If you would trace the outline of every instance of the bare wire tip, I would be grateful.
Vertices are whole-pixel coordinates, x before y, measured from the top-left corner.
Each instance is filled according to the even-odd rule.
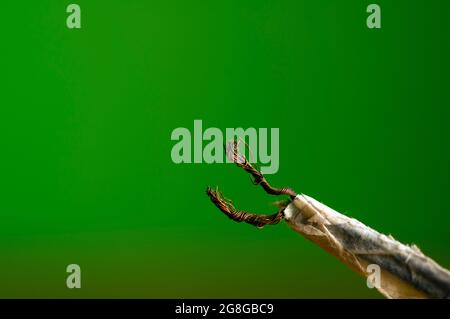
[[[298,194],[292,189],[287,187],[283,188],[275,188],[270,185],[265,178],[263,174],[252,165],[243,154],[239,152],[239,148],[240,140],[234,140],[226,143],[226,151],[227,157],[237,165],[237,166],[242,168],[253,177],[255,185],[260,185],[268,194],[273,195],[288,195],[292,199]]]
[[[243,211],[236,210],[231,200],[227,199],[223,195],[218,189],[214,190],[212,188],[208,187],[206,191],[211,200],[217,208],[218,208],[227,216],[231,219],[237,222],[244,222],[255,226],[261,228],[266,225],[273,225],[279,223],[283,217],[283,208],[280,208],[278,212],[274,214],[270,215],[263,215],[255,214]]]

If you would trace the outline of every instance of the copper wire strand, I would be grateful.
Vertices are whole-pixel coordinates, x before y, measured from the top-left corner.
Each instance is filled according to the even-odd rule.
[[[243,168],[247,172],[254,178],[253,183],[256,185],[260,185],[268,194],[273,195],[288,195],[292,199],[298,194],[292,189],[288,187],[282,188],[275,188],[270,185],[265,178],[262,173],[253,167],[252,165],[243,154],[240,154],[238,150],[239,142],[235,140],[228,143],[226,147],[226,152],[228,157],[239,167]]]
[[[231,200],[227,199],[218,189],[214,190],[208,186],[206,192],[215,206],[231,219],[237,222],[244,222],[260,228],[266,225],[274,225],[279,223],[283,217],[284,208],[287,206],[287,202],[277,202],[276,204],[279,208],[277,213],[269,215],[256,214],[244,211],[237,210],[234,206]],[[243,154],[240,154],[238,150],[239,142],[235,140],[226,145],[226,151],[227,155],[237,166],[242,168],[254,178],[253,183],[256,185],[260,185],[269,195],[287,195],[292,199],[296,196],[296,192],[290,188],[275,188],[270,185],[264,177],[262,173],[253,167]]]
[[[274,225],[279,223],[283,217],[283,212],[284,208],[280,208],[277,213],[269,215],[263,215],[251,213],[243,211],[236,210],[234,206],[230,200],[226,199],[220,191],[207,187],[207,194],[215,205],[218,208],[227,216],[231,219],[237,222],[244,222],[260,228],[266,225]]]

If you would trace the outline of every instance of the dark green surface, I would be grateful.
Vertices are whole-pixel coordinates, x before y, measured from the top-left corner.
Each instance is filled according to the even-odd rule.
[[[365,281],[283,224],[261,230],[229,221],[214,208],[204,193],[206,185],[218,185],[241,208],[264,212],[275,211],[269,204],[273,199],[251,184],[246,174],[232,165],[178,165],[172,164],[170,132],[178,126],[192,128],[194,119],[202,119],[204,127],[280,127],[280,171],[269,178],[274,185],[288,185],[407,243],[413,242],[445,266],[450,267],[449,240],[449,184],[450,90],[449,1],[375,1],[382,7],[382,30],[369,30],[365,25],[367,1],[355,0],[262,1],[109,1],[76,1],[82,7],[82,30],[66,29],[66,1],[2,1],[0,22],[1,44],[0,144],[1,154],[0,225],[0,297],[380,297],[366,286]],[[65,287],[66,265],[76,263],[82,267],[82,289],[70,290]]]

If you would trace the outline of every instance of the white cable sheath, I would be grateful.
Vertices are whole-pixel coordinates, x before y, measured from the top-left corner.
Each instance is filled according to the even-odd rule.
[[[375,287],[384,295],[389,298],[448,298],[450,291],[450,272],[426,256],[415,246],[405,245],[397,241],[391,236],[383,235],[358,221],[339,213],[314,199],[305,195],[297,195],[294,199],[284,210],[285,220],[291,228],[336,257],[352,269],[365,277],[371,274],[368,270],[368,265],[377,265],[381,271],[379,285]]]

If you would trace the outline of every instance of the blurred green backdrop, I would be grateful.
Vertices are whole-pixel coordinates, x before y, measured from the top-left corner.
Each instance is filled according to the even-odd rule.
[[[0,147],[1,151],[0,228],[0,297],[293,297],[380,297],[355,274],[283,224],[258,230],[247,225],[233,223],[216,210],[204,193],[206,185],[218,185],[242,209],[273,213],[272,198],[253,186],[245,173],[230,164],[207,164],[174,165],[170,158],[172,130],[177,127],[192,128],[194,119],[202,119],[204,127],[280,127],[280,171],[268,179],[275,185],[289,185],[406,243],[415,243],[444,266],[450,267],[449,161],[450,124],[449,1],[277,0],[163,1],[81,1],[82,30],[70,30],[65,26],[67,1],[1,1],[1,42]],[[382,30],[369,30],[366,26],[366,6],[373,1],[382,6]],[[67,264],[78,263],[82,270],[82,288],[74,291],[65,287]]]

